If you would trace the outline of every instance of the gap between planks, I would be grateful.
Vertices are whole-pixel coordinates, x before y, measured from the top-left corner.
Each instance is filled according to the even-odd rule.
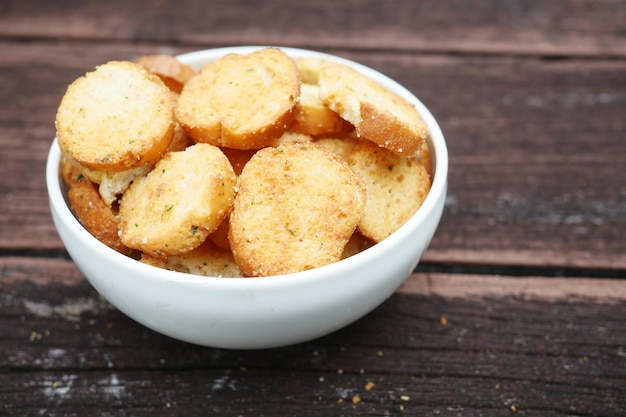
[[[496,275],[471,275],[455,273],[427,273],[413,273],[399,289],[399,293],[429,296],[437,295],[446,298],[464,298],[513,297],[531,300],[536,299],[551,301],[567,299],[583,299],[603,303],[620,304],[626,302],[626,280],[614,279],[558,277],[516,277]]]

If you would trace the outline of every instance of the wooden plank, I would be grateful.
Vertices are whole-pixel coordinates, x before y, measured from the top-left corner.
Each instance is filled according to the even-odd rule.
[[[87,409],[102,415],[164,415],[174,413],[189,415],[208,410],[225,415],[273,415],[272,410],[283,409],[285,415],[393,415],[402,411],[413,415],[434,414],[499,415],[513,411],[532,416],[604,415],[621,416],[626,410],[623,386],[626,374],[623,364],[626,346],[623,318],[626,313],[626,288],[622,280],[548,279],[432,274],[414,274],[398,293],[365,318],[329,336],[311,342],[278,349],[255,351],[232,351],[195,346],[164,337],[133,322],[101,300],[70,261],[26,258],[0,258],[0,338],[4,350],[0,358],[0,411],[13,416],[59,413],[65,415],[83,415]]]
[[[202,1],[164,2],[127,2],[120,0],[100,2],[57,1],[44,4],[34,1],[5,0],[0,18],[0,35],[4,37],[123,41],[210,45],[247,44],[304,45],[316,48],[339,48],[471,53],[514,54],[566,56],[598,56],[623,57],[626,53],[626,41],[623,37],[626,8],[623,3],[609,0],[544,2],[540,0],[507,2],[459,1],[416,2],[411,0],[394,1],[392,6],[383,2],[360,1],[339,3],[329,0],[301,3],[288,1],[272,8],[260,0],[206,2]]]
[[[504,264],[559,267],[577,266],[614,269],[626,269],[626,241],[621,236],[626,218],[626,200],[623,188],[624,144],[626,125],[621,121],[626,111],[626,63],[614,61],[549,61],[519,58],[484,58],[344,53],[346,57],[355,59],[389,74],[420,97],[439,119],[448,141],[450,154],[450,180],[447,207],[440,227],[424,260],[431,263]],[[7,250],[54,250],[62,248],[47,210],[44,176],[44,164],[54,129],[53,125],[56,108],[68,83],[98,63],[111,59],[131,59],[140,54],[156,52],[178,53],[189,49],[154,46],[67,44],[30,45],[28,49],[19,43],[0,43],[0,55],[7,58],[0,63],[3,76],[13,81],[1,84],[0,99],[5,104],[0,111],[0,201],[0,248]]]

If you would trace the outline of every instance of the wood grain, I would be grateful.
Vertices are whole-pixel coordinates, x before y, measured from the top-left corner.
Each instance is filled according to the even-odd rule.
[[[0,3],[0,264],[0,416],[349,416],[494,416],[621,417],[626,415],[626,238],[626,192],[624,181],[626,122],[626,2],[609,0],[543,0],[338,1],[292,2],[281,0],[150,1],[4,0]],[[152,53],[176,54],[199,49],[240,44],[262,44],[316,49],[359,61],[392,77],[416,94],[437,117],[447,138],[450,155],[449,191],[444,216],[423,262],[400,289],[372,313],[348,327],[320,339],[280,349],[240,351],[199,347],[162,336],[127,318],[96,293],[64,251],[49,214],[44,175],[46,157],[54,131],[55,111],[68,83],[100,63]]]
[[[626,63],[619,61],[557,61],[516,58],[453,57],[351,52],[342,55],[367,64],[395,78],[423,100],[439,120],[447,139],[450,153],[449,193],[443,219],[424,261],[429,263],[519,265],[558,267],[582,266],[626,270],[626,240],[620,238],[626,219],[626,199],[623,191],[624,141],[626,130],[622,117],[626,112]],[[48,214],[44,178],[45,160],[54,130],[54,114],[67,84],[82,73],[109,59],[134,59],[137,55],[162,51],[160,47],[77,44],[33,45],[25,51],[19,43],[0,43],[0,55],[9,57],[0,67],[12,81],[0,90],[0,99],[6,104],[0,114],[0,145],[4,151],[0,155],[0,196],[0,249],[58,250],[62,248]],[[168,53],[179,53],[189,49],[169,48]]]
[[[549,56],[620,57],[626,56],[626,42],[623,23],[626,19],[626,7],[623,2],[607,0],[546,2],[541,0],[504,2],[471,0],[461,1],[450,0],[423,2],[399,0],[389,3],[367,0],[344,2],[325,0],[306,2],[275,1],[271,5],[259,0],[216,1],[208,2],[184,1],[153,1],[148,4],[118,0],[102,2],[67,0],[44,3],[33,1],[4,0],[0,15],[0,36],[27,39],[63,39],[202,45],[257,44],[330,48],[397,50],[433,53],[544,55]]]
[[[620,416],[626,409],[623,392],[626,339],[622,319],[626,311],[626,290],[622,284],[612,283],[619,291],[609,295],[607,291],[585,294],[585,289],[612,285],[610,281],[567,278],[539,288],[520,278],[429,275],[413,274],[401,290],[367,317],[329,336],[296,346],[258,351],[233,351],[201,347],[173,340],[140,326],[103,301],[68,260],[0,259],[0,332],[4,354],[0,358],[0,393],[3,412],[13,416],[42,415],[83,415],[87,411],[104,415],[167,415],[205,415],[207,410],[222,415],[274,415],[277,408],[285,415],[393,415],[397,413],[455,415],[500,415],[514,411],[533,416],[599,415]]]

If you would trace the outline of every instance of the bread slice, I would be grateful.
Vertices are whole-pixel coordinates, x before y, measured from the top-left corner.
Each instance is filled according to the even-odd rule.
[[[83,177],[75,177],[68,192],[68,197],[70,204],[72,210],[79,221],[85,228],[88,231],[101,242],[113,249],[125,255],[130,255],[134,252],[122,243],[118,235],[118,220],[111,207],[104,202],[99,194],[97,185]]]
[[[195,144],[183,151],[167,153],[147,176],[136,179],[126,191],[121,199],[119,211],[121,240],[126,246],[140,250],[154,256],[175,255],[188,252],[197,247],[216,229],[231,210],[235,192],[236,176],[228,160],[219,148],[206,144]]]
[[[301,73],[301,78],[303,83],[310,84],[318,84],[319,75],[320,71],[324,66],[330,62],[332,62],[327,59],[322,57],[302,57],[296,59],[296,63]]]
[[[188,81],[182,91],[176,107],[176,118],[196,142],[206,142],[216,146],[240,149],[259,149],[266,146],[285,132],[293,119],[295,106],[299,98],[301,80],[299,71],[293,59],[277,48],[265,48],[246,55],[229,54],[216,61],[206,64],[199,73]]]
[[[431,181],[426,169],[415,159],[401,157],[396,154],[369,141],[363,141],[355,147],[348,160],[351,167],[367,184],[367,201],[365,209],[358,225],[358,231],[374,242],[379,242],[386,238],[404,224],[416,211],[421,205],[430,189]]]
[[[196,72],[193,68],[181,62],[173,56],[161,54],[147,55],[139,57],[136,62],[159,77],[171,90],[177,93],[181,92],[184,85]]]
[[[245,165],[252,157],[257,151],[256,149],[249,150],[245,150],[235,149],[223,147],[224,148],[220,148],[229,160],[236,174],[239,176]]]
[[[208,239],[216,246],[222,250],[231,251],[229,239],[228,237],[229,233],[229,223],[230,225],[229,217],[231,216],[227,216],[220,224],[215,231],[208,235]]]
[[[112,206],[135,178],[145,175],[153,168],[152,164],[143,165],[136,168],[118,172],[111,172],[100,170],[92,170],[82,165],[69,155],[64,155],[64,159],[67,169],[71,168],[92,182],[98,185],[98,190],[101,197],[108,206]]]
[[[325,136],[317,139],[315,143],[326,148],[340,157],[344,160],[348,162],[350,156],[356,147],[363,140],[352,136],[347,136],[343,135],[341,136],[333,135],[331,136]]]
[[[245,276],[266,276],[291,273],[314,268],[340,260],[343,250],[354,231],[365,205],[366,191],[364,183],[349,167],[344,161],[329,151],[313,143],[290,142],[275,148],[266,148],[258,151],[245,166],[239,178],[239,189],[230,218],[230,245],[237,264]]]
[[[293,142],[303,142],[301,143],[312,142],[314,140],[312,136],[308,134],[295,132],[291,131],[287,131],[282,135],[278,138],[270,142],[269,146],[278,147],[286,143]]]
[[[346,121],[334,111],[322,103],[319,93],[319,86],[311,84],[306,84],[302,83],[301,89],[300,100],[296,108],[295,118],[290,127],[290,131],[316,136],[326,134],[344,132],[348,132],[354,129],[352,125]]]
[[[140,261],[150,265],[169,270],[204,276],[233,278],[242,276],[238,268],[230,251],[224,250],[214,246],[211,242],[207,241],[192,251],[178,255],[174,255],[166,257],[157,257],[146,254],[142,254]]]
[[[158,160],[171,142],[174,131],[173,107],[170,96],[170,91],[158,77],[136,63],[121,61],[112,61],[102,65],[71,83],[61,101],[56,116],[56,125],[59,147],[89,169],[113,172],[129,170]]]
[[[334,63],[325,65],[320,70],[319,77],[320,97],[325,104],[355,126],[356,132],[359,136],[372,141],[404,157],[414,157],[428,135],[428,130],[415,107],[398,95],[388,90],[376,82],[350,67],[342,64]]]

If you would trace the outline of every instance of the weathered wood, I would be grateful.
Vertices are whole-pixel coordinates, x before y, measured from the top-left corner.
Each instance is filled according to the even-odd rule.
[[[626,287],[616,280],[599,280],[598,286],[611,285],[618,290],[611,295],[601,292],[584,296],[585,289],[594,287],[592,280],[568,278],[554,282],[551,294],[538,291],[531,285],[518,285],[522,278],[454,276],[414,274],[400,291],[364,319],[327,337],[294,346],[260,351],[235,351],[205,348],[177,341],[148,330],[124,316],[101,299],[69,261],[20,258],[2,258],[0,288],[0,332],[4,354],[0,358],[0,392],[5,414],[16,415],[84,415],[86,409],[106,415],[168,415],[205,415],[207,410],[225,415],[275,415],[278,408],[282,415],[393,415],[397,413],[455,415],[499,415],[513,411],[532,416],[598,415],[619,417],[626,409],[623,388],[626,372],[623,365],[626,343],[623,320],[626,309]],[[467,280],[469,293],[464,293],[458,285]],[[498,294],[489,291],[499,286]]]
[[[448,140],[450,153],[450,178],[448,204],[440,227],[425,258],[425,262],[563,267],[582,266],[593,268],[626,269],[626,241],[621,236],[626,218],[626,200],[623,193],[624,141],[626,126],[622,121],[626,108],[626,64],[621,61],[546,61],[531,59],[425,56],[409,56],[397,54],[343,53],[346,57],[355,59],[389,74],[419,96],[439,119]],[[7,79],[17,79],[0,90],[0,100],[6,104],[0,112],[0,204],[0,248],[52,250],[62,248],[49,216],[44,181],[44,166],[50,142],[54,134],[54,115],[67,83],[99,63],[112,59],[132,59],[140,54],[163,51],[160,47],[77,44],[35,45],[26,49],[20,44],[0,42],[0,55],[8,57],[0,66]],[[166,49],[173,54],[189,49]]]
[[[476,416],[626,416],[626,284],[625,195],[624,186],[626,115],[626,3],[612,0],[517,1],[449,0],[437,1],[268,2],[256,0],[212,1],[93,2],[62,0],[51,2],[5,0],[0,3],[0,267],[0,415],[15,416],[283,416],[407,415]],[[362,62],[391,76],[419,96],[441,122],[450,150],[449,194],[444,217],[422,265],[395,294],[368,316],[329,336],[291,347],[257,351],[232,351],[195,346],[160,335],[132,321],[99,296],[65,254],[49,217],[43,167],[54,131],[55,111],[68,83],[97,65],[112,59],[131,59],[148,52],[173,54],[229,44],[260,44],[302,47],[334,53]]]
[[[220,1],[132,2],[117,0],[103,2],[57,1],[44,4],[36,1],[5,0],[0,11],[0,34],[5,37],[33,39],[58,38],[85,40],[207,45],[256,44],[309,46],[316,48],[343,48],[465,53],[514,54],[565,56],[571,55],[621,57],[626,56],[626,41],[623,37],[626,8],[622,2],[607,0],[544,2],[540,0],[527,1],[489,2],[474,0],[460,2],[454,0],[423,2],[408,0],[388,2],[364,1],[342,2],[323,0],[312,2],[281,2],[271,5],[259,0]]]

